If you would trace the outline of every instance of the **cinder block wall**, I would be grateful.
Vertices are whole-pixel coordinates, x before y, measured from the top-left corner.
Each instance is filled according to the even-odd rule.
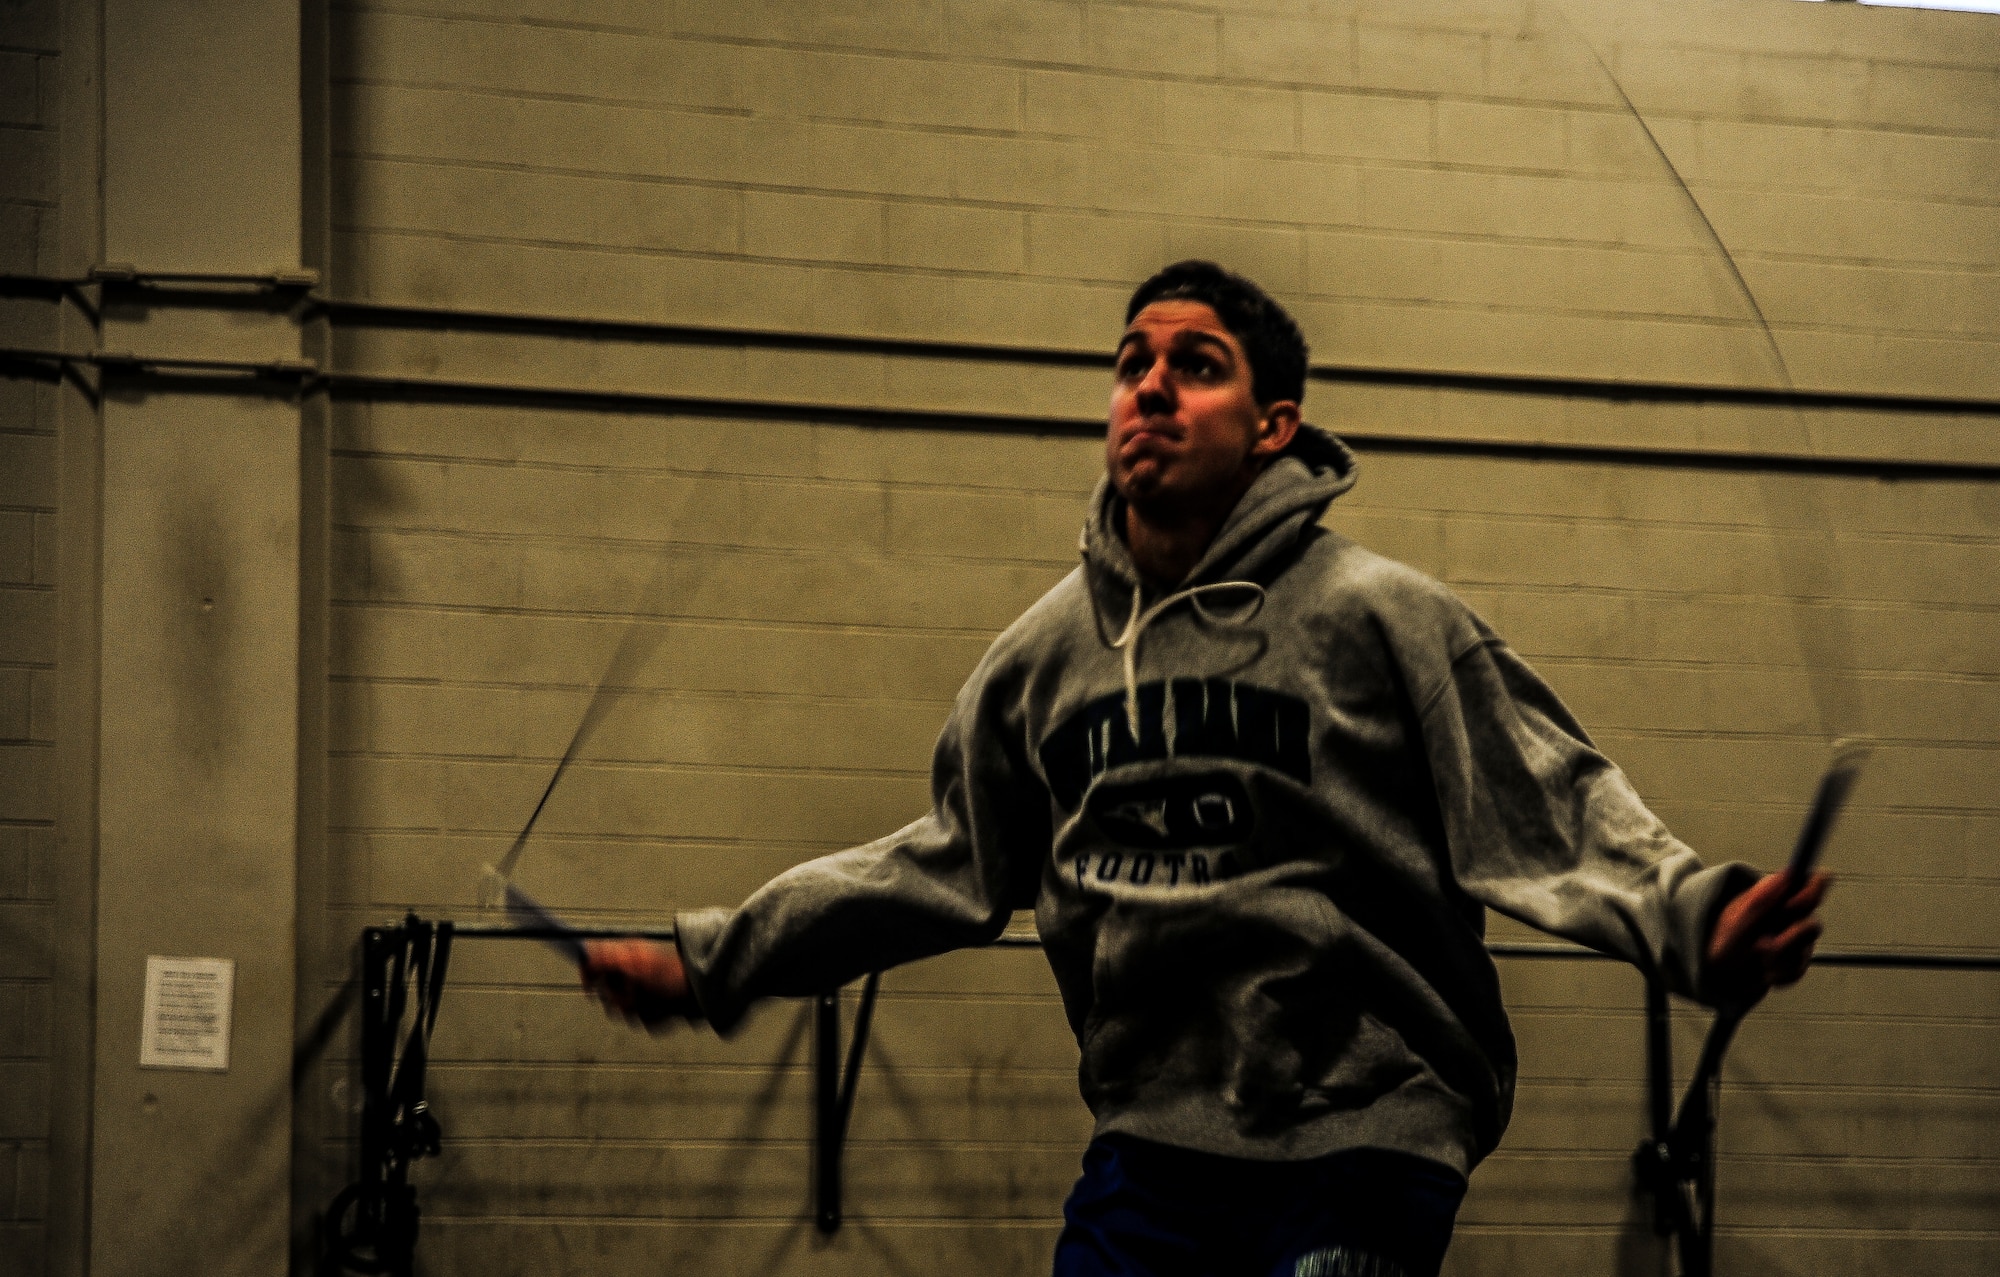
[[[1756,386],[1990,401],[2000,394],[2000,19],[1781,3],[835,3],[554,6],[496,1],[336,13],[336,292],[374,305],[684,326],[692,333],[354,322],[345,357],[386,377],[660,397],[595,405],[500,391],[446,407],[413,391],[343,404],[337,446],[335,876],[351,923],[404,907],[461,912],[532,806],[633,612],[652,647],[627,697],[553,798],[520,880],[579,916],[638,921],[738,897],[779,867],[891,829],[921,808],[929,739],[985,640],[1069,567],[1107,381],[1067,353],[1106,351],[1131,284],[1171,258],[1209,254],[1261,279],[1295,308],[1325,366],[1545,377],[1544,387],[1314,384],[1308,414],[1361,444],[1365,478],[1329,522],[1454,584],[1547,673],[1678,830],[1714,857],[1779,861],[1833,734],[1885,742],[1837,851],[1830,945],[1991,951],[1997,934],[1995,507],[1991,479],[1890,483],[1795,462],[1818,453],[1992,463],[1991,416],[1945,403],[1776,405],[1624,401],[1560,379]],[[1088,1123],[1073,1093],[1074,1050],[1034,954],[966,953],[891,974],[862,1081],[849,1160],[848,1226],[829,1244],[810,1231],[805,1012],[772,1006],[731,1042],[680,1032],[651,1041],[597,1021],[540,953],[467,947],[439,1032],[438,1100],[453,1151],[423,1179],[434,1271],[683,1266],[781,1272],[1039,1271]],[[2000,1257],[1992,1150],[2000,1042],[1989,975],[1824,972],[1759,1013],[1737,1047],[1724,1113],[1722,1258],[1729,1272],[1987,1271]],[[1525,1073],[1514,1130],[1475,1182],[1451,1271],[1662,1272],[1626,1162],[1642,1128],[1640,982],[1628,971],[1506,965]],[[1544,442],[1661,452],[1538,457]],[[1463,456],[1413,450],[1409,441],[1472,440]],[[1792,459],[1722,465],[1672,450]],[[756,331],[847,340],[784,345]]]
[[[0,1257],[0,1267],[39,1273],[43,1261],[49,1185],[52,929],[55,835],[56,488],[55,399],[53,388],[34,379],[0,378]],[[58,48],[56,5],[51,0],[0,7],[0,274],[31,275],[54,268],[57,191],[56,138]],[[51,346],[54,329],[45,306],[0,295],[0,346]]]

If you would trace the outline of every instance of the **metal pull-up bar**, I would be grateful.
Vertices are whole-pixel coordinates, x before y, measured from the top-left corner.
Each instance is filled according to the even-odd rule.
[[[590,938],[641,938],[672,943],[672,929],[458,926],[409,914],[397,925],[364,928],[362,939],[362,1177],[333,1200],[325,1225],[328,1258],[352,1272],[410,1277],[420,1214],[407,1172],[412,1161],[438,1154],[442,1133],[423,1092],[431,1037],[453,940],[572,940]],[[1718,1016],[1678,1110],[1673,1101],[1670,997],[1660,981],[1648,978],[1646,991],[1648,1135],[1632,1156],[1638,1184],[1654,1196],[1655,1233],[1675,1238],[1682,1277],[1712,1277],[1715,1209],[1714,1153],[1721,1063],[1740,1017]],[[882,976],[875,972],[864,979],[852,1032],[843,1059],[838,989],[814,997],[813,1069],[814,1137],[812,1170],[816,1225],[823,1234],[837,1231],[843,1220],[842,1157]],[[1906,953],[1833,952],[1815,956],[1816,966],[2000,971],[2000,956]],[[1610,956],[1569,944],[1493,942],[1486,947],[1496,959],[1618,961]],[[1039,937],[1009,931],[989,947],[1039,948]],[[412,1005],[415,1013],[407,1030],[401,1022]]]

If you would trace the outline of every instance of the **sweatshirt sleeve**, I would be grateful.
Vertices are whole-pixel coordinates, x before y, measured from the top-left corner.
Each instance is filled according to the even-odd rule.
[[[1474,632],[1422,709],[1422,725],[1457,884],[1471,897],[1509,917],[1591,948],[1624,957],[1680,994],[1712,1002],[1703,984],[1703,957],[1721,906],[1756,880],[1756,872],[1739,863],[1707,868],[1643,804],[1623,772],[1597,751],[1556,694],[1504,643],[1473,619]]]
[[[860,975],[957,948],[987,943],[1003,930],[1013,909],[1032,906],[1050,839],[1049,800],[1021,753],[1020,732],[1008,730],[1019,700],[994,673],[1000,662],[990,651],[959,696],[932,754],[932,811],[884,839],[797,865],[760,888],[739,908],[691,911],[676,917],[677,938],[695,997],[715,1030],[728,1033],[758,998],[812,995],[838,987]]]

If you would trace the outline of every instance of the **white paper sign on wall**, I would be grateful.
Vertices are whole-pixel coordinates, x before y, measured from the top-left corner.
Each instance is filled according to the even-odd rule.
[[[147,962],[140,1059],[141,1067],[227,1071],[229,1064],[234,966],[233,959],[149,956]]]

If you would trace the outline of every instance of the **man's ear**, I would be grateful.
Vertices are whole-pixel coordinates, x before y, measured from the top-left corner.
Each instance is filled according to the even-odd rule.
[[[1291,444],[1301,423],[1301,411],[1298,402],[1289,400],[1280,400],[1261,407],[1258,425],[1258,436],[1252,447],[1251,456],[1263,459],[1273,458]]]

